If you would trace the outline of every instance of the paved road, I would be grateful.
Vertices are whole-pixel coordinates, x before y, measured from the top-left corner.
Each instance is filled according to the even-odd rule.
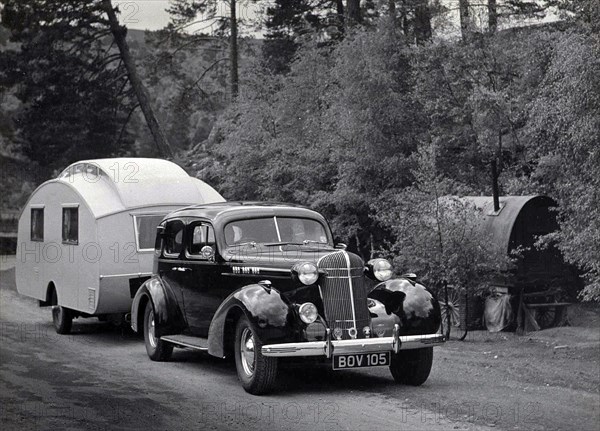
[[[438,348],[431,377],[424,386],[417,388],[395,385],[387,369],[382,368],[353,372],[334,372],[326,368],[287,367],[284,371],[277,391],[269,396],[256,397],[245,393],[237,381],[234,364],[197,352],[177,349],[172,362],[159,363],[148,360],[142,341],[134,335],[91,319],[75,321],[74,335],[58,336],[52,327],[49,309],[38,308],[35,301],[19,296],[14,289],[14,270],[0,272],[0,417],[2,430],[25,429],[103,430],[110,429],[192,430],[229,429],[259,430],[266,429],[306,430],[369,429],[402,430],[503,429],[547,428],[548,423],[562,425],[525,402],[529,399],[510,386],[512,382],[502,382],[496,393],[481,387],[481,380],[471,380],[468,369],[447,368],[460,354],[451,344]],[[581,412],[566,406],[573,415],[584,415],[598,397],[573,403]],[[592,422],[579,423],[564,419],[564,424],[579,425],[582,430]],[[574,394],[565,394],[564,403]]]

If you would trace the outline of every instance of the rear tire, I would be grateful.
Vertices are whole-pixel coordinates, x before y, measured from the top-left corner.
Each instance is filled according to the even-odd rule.
[[[433,357],[433,347],[401,351],[397,354],[392,354],[390,368],[391,373],[394,379],[397,383],[418,386],[422,385],[428,378],[432,367]]]
[[[249,393],[256,395],[266,394],[272,390],[276,380],[278,364],[277,358],[263,356],[261,352],[262,344],[254,334],[252,329],[246,316],[242,316],[238,321],[235,334],[235,344],[234,346],[236,367],[239,379],[244,389]]]
[[[144,318],[144,326],[143,330],[146,350],[150,359],[154,361],[165,361],[169,360],[172,354],[174,346],[173,344],[166,342],[155,336],[155,321],[154,317],[155,315],[152,303],[148,302],[145,309]]]
[[[57,305],[52,306],[52,314],[53,322],[55,329],[58,334],[70,334],[72,327],[73,314],[71,310],[67,308]]]

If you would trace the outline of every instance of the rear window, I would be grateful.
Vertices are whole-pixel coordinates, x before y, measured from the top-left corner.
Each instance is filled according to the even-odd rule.
[[[154,214],[152,215],[138,215],[134,216],[134,220],[137,244],[137,251],[150,251],[154,249],[157,229],[157,227],[164,217],[164,214]]]

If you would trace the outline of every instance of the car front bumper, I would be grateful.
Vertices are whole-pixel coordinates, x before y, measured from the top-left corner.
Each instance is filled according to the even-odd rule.
[[[395,325],[392,337],[370,338],[362,339],[340,340],[332,340],[330,329],[326,330],[326,340],[320,341],[289,343],[273,344],[263,345],[261,351],[264,356],[273,357],[291,357],[314,356],[324,356],[329,358],[334,354],[349,354],[390,351],[397,353],[401,350],[406,350],[424,348],[442,344],[446,341],[444,336],[440,334],[432,334],[401,336],[399,334],[399,326]]]

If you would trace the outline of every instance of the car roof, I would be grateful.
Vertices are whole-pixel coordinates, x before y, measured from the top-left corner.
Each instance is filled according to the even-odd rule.
[[[169,214],[164,220],[176,218],[189,217],[195,217],[208,219],[217,224],[224,224],[231,220],[237,220],[246,218],[267,217],[277,216],[286,217],[301,217],[317,219],[327,223],[323,216],[317,212],[305,207],[298,205],[285,203],[273,202],[237,201],[229,201],[227,202],[195,205],[179,209]]]

